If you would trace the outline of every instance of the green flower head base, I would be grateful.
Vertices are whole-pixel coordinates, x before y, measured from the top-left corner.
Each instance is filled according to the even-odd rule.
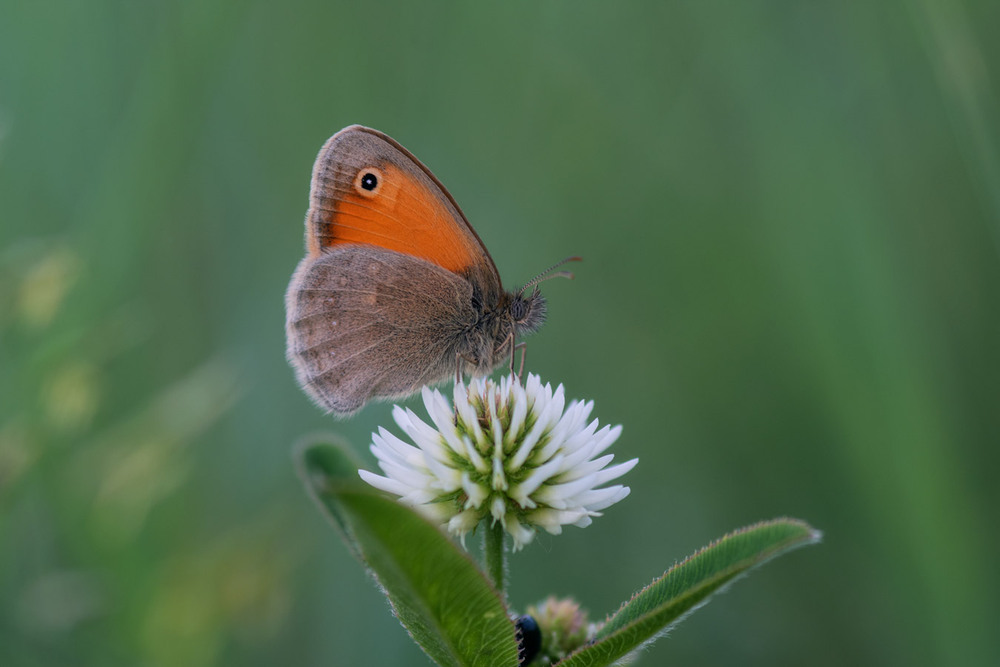
[[[419,419],[413,411],[395,406],[392,418],[416,446],[406,443],[382,427],[373,437],[371,448],[385,477],[361,469],[360,476],[371,485],[395,495],[462,539],[486,518],[499,523],[512,538],[515,551],[532,541],[538,527],[557,535],[567,523],[585,528],[599,512],[629,495],[630,489],[624,485],[600,486],[625,474],[637,463],[637,459],[608,467],[614,455],[604,453],[621,434],[621,426],[598,428],[597,419],[587,423],[594,402],[566,402],[563,386],[543,385],[537,375],[529,374],[524,385],[509,375],[496,382],[487,378],[473,379],[467,388],[461,381],[455,385],[453,406],[439,391],[424,387],[422,397],[433,426]]]

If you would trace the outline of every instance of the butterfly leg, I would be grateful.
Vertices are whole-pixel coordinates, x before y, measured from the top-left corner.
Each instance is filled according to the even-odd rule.
[[[463,378],[462,366],[463,362],[476,366],[477,364],[476,360],[465,355],[460,352],[456,354],[455,382],[456,388],[462,382]],[[458,424],[458,419],[457,402],[453,401],[453,405],[455,405],[454,413],[455,423]]]
[[[510,346],[510,356],[508,368],[509,372],[513,374],[515,355],[517,346],[513,345],[514,339],[513,333],[509,333],[499,348],[498,351],[503,349],[505,347]]]
[[[467,356],[459,351],[456,355],[455,380],[456,384],[462,382],[463,376],[462,366],[464,362],[474,367],[478,367],[478,363],[477,359]]]
[[[516,375],[519,382],[520,381],[524,368],[526,353],[526,342],[514,344],[514,335],[512,331],[504,341],[502,345],[497,349],[502,349],[507,346],[510,346],[510,356],[508,368],[510,373],[514,375],[514,364],[517,350],[520,349],[522,353],[519,369]]]
[[[517,376],[519,381],[520,381],[523,375],[524,371],[525,362],[527,345],[524,341],[515,345],[515,349],[519,349],[522,351],[520,364]]]
[[[509,371],[513,376],[514,372],[514,364],[517,350],[520,349],[522,353],[519,368],[516,376],[519,382],[520,381],[524,371],[527,344],[525,342],[521,342],[511,346],[511,351],[509,363]],[[513,335],[511,335],[505,343],[505,345],[513,343]]]

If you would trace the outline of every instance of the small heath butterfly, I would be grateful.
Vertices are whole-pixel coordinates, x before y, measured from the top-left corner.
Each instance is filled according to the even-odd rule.
[[[537,285],[552,269],[540,275],[519,291],[506,292],[490,255],[448,191],[417,158],[391,138],[375,130],[353,124],[330,137],[319,153],[312,172],[310,203],[305,222],[306,256],[298,265],[286,293],[287,356],[303,389],[318,405],[338,416],[352,415],[371,399],[402,398],[451,376],[488,374],[508,358],[512,368],[517,338],[535,331],[544,323],[546,307]]]

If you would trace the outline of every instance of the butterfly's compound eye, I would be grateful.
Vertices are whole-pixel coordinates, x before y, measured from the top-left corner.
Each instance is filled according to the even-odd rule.
[[[354,186],[356,191],[363,196],[367,197],[371,197],[378,191],[383,180],[383,176],[379,170],[373,167],[366,167],[360,171],[355,179]]]
[[[512,319],[516,322],[520,322],[524,320],[528,313],[529,307],[527,303],[520,298],[516,298],[510,305],[510,312]]]
[[[518,644],[519,666],[524,666],[529,664],[538,654],[541,648],[542,634],[537,622],[531,615],[525,615],[518,618],[515,623],[516,633]]]

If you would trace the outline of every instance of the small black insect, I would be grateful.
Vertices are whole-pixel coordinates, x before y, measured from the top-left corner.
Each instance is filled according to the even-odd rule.
[[[529,615],[525,615],[518,618],[515,623],[516,631],[516,636],[518,643],[518,651],[519,665],[522,667],[531,663],[538,654],[541,648],[542,634],[540,629],[535,619]]]

